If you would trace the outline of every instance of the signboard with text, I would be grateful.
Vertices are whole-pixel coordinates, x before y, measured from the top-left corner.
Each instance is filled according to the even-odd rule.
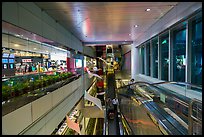
[[[32,59],[22,59],[22,62],[32,62]]]

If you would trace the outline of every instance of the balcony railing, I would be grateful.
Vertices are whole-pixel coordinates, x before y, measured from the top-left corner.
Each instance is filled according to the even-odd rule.
[[[16,89],[14,90],[12,86],[3,85],[2,89],[2,93],[7,92],[8,92],[7,98],[3,95],[2,110],[2,116],[3,116],[17,109],[46,95],[73,81],[79,78],[80,75],[69,75],[69,76],[62,78],[62,76],[60,77],[58,77],[58,79],[50,77],[50,79],[51,80],[42,78],[40,82],[38,78],[38,86],[35,82],[37,81],[32,81],[27,85],[26,89],[21,89],[23,88],[19,86],[24,86],[19,84],[20,80],[18,79],[19,80],[14,82],[16,82]],[[41,77],[46,75],[41,74],[38,74],[37,76],[35,74],[35,77]],[[23,79],[30,78],[29,79],[33,77],[34,76],[25,76],[27,77]],[[4,90],[4,86],[7,86],[8,88],[5,92]],[[13,91],[15,95],[12,95]],[[22,81],[23,78],[21,78]],[[19,90],[20,88],[21,90],[21,91]]]

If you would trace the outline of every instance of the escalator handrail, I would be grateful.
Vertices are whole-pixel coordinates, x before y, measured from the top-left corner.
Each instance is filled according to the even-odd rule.
[[[118,89],[119,89],[127,87],[131,85],[134,85],[142,83],[142,84],[153,85],[168,84],[179,84],[187,86],[190,86],[195,88],[200,89],[202,90],[202,86],[195,85],[190,83],[185,82],[181,82],[169,81],[159,82],[155,83],[151,83],[143,81],[138,81],[133,83],[117,88]]]
[[[132,135],[135,135],[133,130],[125,117],[122,113],[123,112],[120,112],[121,118],[124,119],[128,126],[131,131]]]

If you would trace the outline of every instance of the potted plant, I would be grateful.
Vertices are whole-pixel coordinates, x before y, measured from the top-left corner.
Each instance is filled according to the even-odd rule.
[[[10,92],[10,87],[8,86],[2,86],[2,97],[3,101],[5,101],[9,99],[11,93]]]
[[[66,77],[66,73],[64,73],[60,74],[60,75],[63,81],[64,80],[65,80],[67,76]]]
[[[15,96],[18,96],[23,94],[25,92],[23,90],[24,86],[23,88],[23,83],[21,81],[19,84],[18,82],[15,86]]]
[[[60,81],[60,76],[58,75],[54,75],[56,76],[53,76],[54,81],[56,82]]]
[[[42,80],[43,84],[43,87],[46,87],[48,84],[48,79],[46,75],[46,77],[44,76]]]
[[[68,77],[70,77],[74,74],[72,72],[67,72]]]
[[[16,84],[12,86],[11,91],[11,96],[12,98],[15,97],[19,96],[19,89],[18,84]]]
[[[41,87],[41,81],[42,80],[39,79],[35,80],[33,84],[34,88],[35,89],[33,90],[38,89]]]
[[[54,81],[52,77],[53,76],[47,76],[46,79],[47,77],[48,85],[51,85]]]
[[[23,83],[22,87],[23,85],[23,89],[22,89],[24,94],[28,92],[29,92],[30,88],[30,84],[29,81],[25,81],[27,82]]]

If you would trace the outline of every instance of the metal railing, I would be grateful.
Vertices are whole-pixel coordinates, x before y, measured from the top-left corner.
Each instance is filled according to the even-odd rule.
[[[135,135],[134,132],[129,124],[127,120],[123,115],[124,114],[120,113],[121,117],[121,120],[123,125],[124,133],[125,131],[127,135]]]
[[[168,81],[153,83],[151,83],[143,81],[138,81],[131,84],[125,85],[124,85],[116,89],[119,89],[127,87],[131,85],[141,84],[150,85],[154,85],[169,84],[175,84],[188,86],[199,89],[200,90],[202,90],[202,86],[195,85],[190,83],[184,82],[180,82]],[[123,80],[118,80],[121,81]],[[122,83],[124,84],[123,81]]]
[[[202,134],[202,99],[201,101],[197,99],[193,98],[188,98],[188,102],[187,100],[183,100],[183,105],[187,107],[187,113],[188,119],[187,117],[188,125],[188,134],[191,135],[195,135]],[[121,89],[129,87],[131,85],[135,86],[139,85],[139,87],[148,86],[155,86],[165,84],[174,84],[178,85],[185,86],[185,89],[189,89],[193,88],[197,90],[198,90],[198,92],[202,91],[202,86],[200,86],[185,82],[179,82],[169,81],[153,83],[149,83],[144,81],[138,81],[131,84],[127,84],[127,85],[122,84],[116,89]],[[118,82],[123,83],[122,80],[118,80]],[[177,93],[175,97],[174,95],[174,98],[177,96],[179,97],[179,95]],[[172,99],[173,99],[173,98],[171,95]],[[175,101],[177,101],[176,99]]]
[[[202,123],[202,119],[200,119],[194,116],[193,113],[193,104],[197,104],[195,103],[200,104],[201,104],[201,106],[202,106],[202,103],[203,102],[196,99],[192,99],[189,104],[189,108],[188,119],[188,134],[191,135],[197,134],[201,134],[203,133],[199,133],[201,132],[197,130],[197,131],[198,132],[194,131],[194,123],[198,124],[198,126],[201,126],[200,128],[202,131]],[[199,109],[198,106],[197,108]],[[201,107],[201,109],[203,108]],[[201,113],[202,115],[202,112]]]

